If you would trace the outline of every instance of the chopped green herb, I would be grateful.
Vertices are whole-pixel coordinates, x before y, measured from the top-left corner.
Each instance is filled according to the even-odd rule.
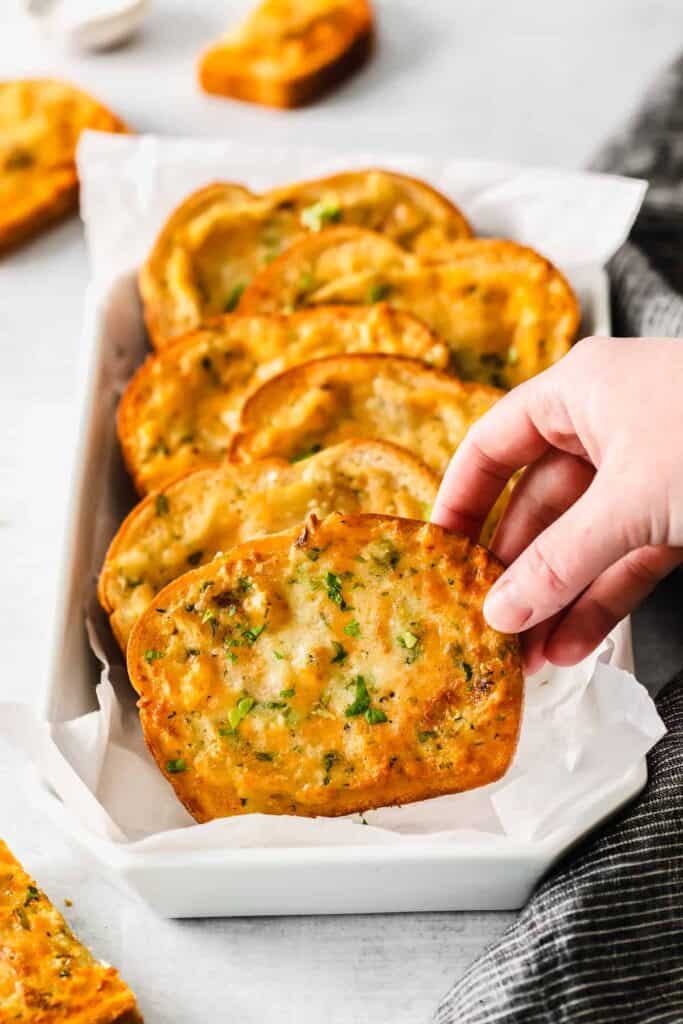
[[[163,516],[168,514],[169,510],[169,504],[167,496],[162,493],[156,494],[155,503],[155,511],[157,516]]]
[[[266,628],[266,623],[263,623],[262,625],[244,630],[241,635],[245,642],[250,646],[254,644]]]
[[[348,653],[342,644],[337,641],[332,641],[332,645],[335,653],[331,660],[331,663],[342,663],[346,660]]]
[[[24,930],[31,930],[30,923],[26,911],[23,906],[15,909],[15,913],[21,925]]]
[[[381,301],[387,297],[391,290],[391,286],[386,283],[376,282],[369,286],[367,296],[367,300],[368,304],[374,304]]]
[[[252,580],[248,577],[239,577],[238,582],[240,591],[244,593],[248,592],[253,586]]]
[[[313,444],[310,448],[295,455],[290,458],[290,463],[294,464],[304,460],[319,452],[321,449],[321,444]]]
[[[406,664],[413,664],[421,653],[420,644],[420,639],[417,635],[410,631],[405,631],[407,632],[397,638],[398,644],[408,652],[406,659]]]
[[[144,660],[149,664],[164,657],[164,652],[154,649],[149,649],[144,652]]]
[[[365,717],[368,724],[373,725],[379,724],[387,722],[387,716],[380,708],[369,707],[365,712]]]
[[[133,578],[125,577],[125,584],[127,589],[134,589],[143,583],[143,578]]]
[[[328,598],[340,607],[341,611],[349,610],[349,607],[345,601],[342,592],[342,584],[339,576],[331,572],[327,572],[325,579],[325,584]]]
[[[300,219],[303,226],[314,232],[319,232],[325,224],[337,223],[341,218],[341,208],[339,203],[334,197],[320,200],[308,207],[304,208],[301,212]]]
[[[257,751],[255,754],[255,758],[260,761],[265,762],[271,762],[275,759],[275,754],[270,752]]]
[[[372,559],[375,564],[384,568],[396,568],[400,560],[400,552],[389,538],[382,538],[375,546],[371,554]]]
[[[348,623],[344,627],[343,632],[347,635],[353,637],[360,637],[360,628],[357,620],[353,619]]]
[[[273,651],[274,657],[278,660],[285,660],[285,656],[282,652],[275,650]]]
[[[469,663],[462,661],[462,668],[465,674],[465,678],[468,683],[471,680],[473,673],[472,667]]]
[[[266,709],[271,710],[281,710],[286,708],[287,706],[286,702],[282,701],[266,701],[263,705]]]
[[[218,624],[218,620],[214,613],[208,608],[204,613],[201,620],[202,623],[209,623],[211,628],[212,634],[215,635]]]
[[[228,718],[231,726],[236,731],[241,721],[246,717],[256,704],[255,698],[249,697],[245,697],[240,699],[236,706],[231,709],[228,714]]]
[[[345,717],[354,717],[365,713],[370,707],[370,697],[363,675],[357,675],[353,681],[355,688],[355,696],[352,702],[345,710]]]
[[[27,888],[27,892],[24,903],[24,906],[28,906],[31,902],[40,900],[40,893],[38,889],[35,885],[30,884]]]
[[[306,550],[306,556],[310,561],[315,562],[318,560],[322,549],[315,547]]]
[[[167,761],[166,766],[167,771],[172,774],[176,774],[181,773],[187,770],[187,765],[184,759],[178,758]]]
[[[294,696],[296,692],[295,688],[290,688],[284,689],[280,691],[280,696],[284,698],[290,698]]]
[[[233,664],[237,662],[238,658],[237,654],[230,650],[226,647],[225,651],[225,655],[228,660]]]
[[[203,554],[203,550],[199,550],[192,553],[187,556],[187,563],[193,566],[197,566],[200,562],[202,558]]]
[[[237,308],[245,288],[245,284],[241,283],[236,283],[229,293],[224,305],[224,312],[229,313],[233,312]]]
[[[203,594],[209,587],[213,586],[214,580],[207,580],[203,581],[200,587],[200,594]]]
[[[418,741],[421,743],[427,742],[430,739],[435,737],[437,732],[429,730],[425,731],[418,732]]]
[[[327,786],[330,781],[330,774],[333,766],[337,759],[337,753],[333,751],[329,751],[324,754],[322,759],[324,772],[323,785]]]

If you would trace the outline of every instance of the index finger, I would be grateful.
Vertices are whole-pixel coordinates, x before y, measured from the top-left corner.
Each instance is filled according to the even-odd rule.
[[[533,380],[520,385],[494,405],[470,430],[452,458],[442,480],[432,512],[431,521],[447,528],[457,530],[476,540],[491,509],[510,478],[518,469],[538,459],[551,447],[543,407],[546,397],[544,374]]]

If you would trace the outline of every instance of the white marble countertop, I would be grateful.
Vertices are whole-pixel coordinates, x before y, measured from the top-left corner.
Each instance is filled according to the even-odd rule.
[[[380,40],[376,57],[364,72],[319,106],[287,115],[201,96],[193,80],[194,55],[246,4],[219,0],[155,0],[144,34],[128,47],[100,56],[78,57],[40,40],[16,16],[19,0],[5,0],[0,11],[0,61],[3,77],[49,72],[87,86],[140,131],[342,145],[352,150],[367,146],[569,166],[582,166],[604,137],[633,107],[655,70],[673,57],[683,41],[683,7],[679,0],[578,0],[557,5],[535,0],[378,0]],[[116,964],[138,993],[148,1024],[217,1021],[349,1024],[407,1024],[427,1019],[440,994],[511,918],[509,914],[453,914],[167,922],[119,894],[93,864],[69,847],[33,803],[28,772],[0,747],[0,817],[2,834],[59,905],[66,896],[75,901],[68,918],[100,956]],[[87,262],[80,224],[74,219],[0,261],[0,676],[4,700],[34,700],[44,684],[75,425],[75,369]]]

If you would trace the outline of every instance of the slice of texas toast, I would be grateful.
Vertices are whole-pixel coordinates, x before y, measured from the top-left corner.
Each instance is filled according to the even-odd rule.
[[[363,64],[371,51],[373,31],[372,11],[368,0],[263,0],[239,27],[211,46],[201,57],[198,70],[200,84],[207,92],[280,108],[292,108],[308,104],[336,85]]]
[[[371,308],[351,307],[305,310],[292,316],[266,317],[226,316],[188,335],[146,361],[127,386],[119,406],[118,421],[119,435],[126,463],[141,494],[157,487],[187,469],[221,460],[227,451],[244,399],[263,382],[290,366],[318,356],[348,352],[382,352],[413,356],[442,367],[448,363],[448,349],[420,321],[408,315],[381,305]]]
[[[126,518],[109,548],[99,580],[98,598],[109,615],[114,634],[124,650],[132,627],[160,589],[181,574],[248,539],[288,529],[302,522],[311,511],[323,516],[330,512],[378,512],[418,519],[428,517],[437,492],[438,478],[416,458],[397,446],[376,442],[349,441],[292,464],[281,460],[265,460],[246,465],[224,463],[216,467],[191,471],[141,502]]]
[[[455,240],[472,234],[463,214],[447,198],[417,179],[385,170],[362,170],[340,173],[327,178],[298,183],[257,196],[234,184],[212,184],[187,198],[165,224],[139,276],[146,323],[154,346],[160,349],[175,337],[214,316],[234,311],[254,275],[299,238],[321,231],[331,224],[360,227],[378,232],[404,249],[430,258]]]
[[[302,528],[249,542],[165,586],[134,628],[128,647],[128,673],[138,693],[141,722],[147,745],[179,798],[198,822],[244,813],[338,815],[461,791],[493,782],[506,771],[516,746],[522,703],[523,679],[517,638],[493,631],[481,613],[485,596],[503,568],[484,548],[434,525],[386,516],[332,514],[320,523],[315,516]]]

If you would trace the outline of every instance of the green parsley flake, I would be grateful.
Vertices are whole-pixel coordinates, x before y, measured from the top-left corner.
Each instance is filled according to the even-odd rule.
[[[388,296],[391,290],[391,286],[386,283],[376,282],[369,286],[367,294],[367,300],[368,304],[374,304],[383,300]]]
[[[328,598],[334,603],[338,605],[341,611],[345,611],[350,610],[342,594],[342,585],[340,577],[332,572],[328,572],[325,577],[325,584]]]
[[[365,718],[369,725],[373,725],[385,723],[388,720],[386,715],[380,708],[370,707],[365,712]]]
[[[336,761],[338,756],[336,752],[330,751],[324,754],[322,759],[324,772],[323,783],[325,786],[329,785],[331,770]]]
[[[436,732],[431,730],[418,732],[418,740],[420,743],[424,743],[436,736]]]
[[[285,656],[282,652],[275,650],[273,651],[274,657],[278,660],[285,660]]]
[[[155,503],[155,509],[156,515],[160,517],[169,514],[169,504],[167,496],[162,493],[156,494]]]
[[[355,688],[355,696],[352,702],[345,710],[345,717],[354,717],[365,713],[370,707],[370,697],[363,675],[357,675],[353,681]]]
[[[144,660],[149,664],[164,657],[164,652],[154,649],[149,649],[144,652]]]
[[[245,284],[241,283],[236,283],[229,293],[224,305],[224,313],[230,313],[236,310],[245,289]]]
[[[250,646],[254,644],[266,628],[266,622],[261,625],[244,630],[241,635],[245,642]]]
[[[468,683],[471,680],[473,673],[472,667],[469,663],[462,661],[462,668],[465,674],[465,678]]]
[[[271,762],[275,759],[275,754],[270,752],[257,751],[255,754],[256,759],[262,762]]]
[[[290,688],[284,689],[280,691],[280,696],[283,698],[290,698],[294,696],[296,692],[295,688]]]
[[[335,653],[331,660],[332,664],[338,663],[341,664],[346,660],[348,653],[342,644],[337,641],[332,641],[332,645]]]
[[[314,232],[319,232],[325,225],[340,222],[342,211],[339,203],[335,198],[331,197],[326,199],[322,199],[301,211],[300,219],[303,226]]]
[[[397,638],[397,642],[403,649],[407,651],[406,664],[413,664],[421,652],[420,645],[420,638],[411,631],[407,631],[402,635]]]
[[[218,620],[214,613],[208,608],[204,613],[201,620],[202,624],[209,623],[211,628],[212,634],[215,635],[218,624]]]
[[[314,444],[309,448],[295,455],[290,458],[290,463],[294,464],[304,460],[319,452],[321,449],[321,444]]]
[[[347,623],[344,627],[343,632],[347,635],[355,638],[360,637],[360,627],[358,621],[354,619]]]
[[[29,906],[31,902],[40,900],[40,893],[38,889],[35,885],[30,884],[27,888],[27,892],[24,903],[24,906]]]
[[[176,774],[181,773],[187,770],[187,765],[184,759],[178,758],[167,761],[166,766],[167,771],[172,774]]]
[[[241,722],[250,712],[254,707],[256,703],[254,698],[248,696],[241,699],[228,713],[228,720],[233,730],[236,730]]]

